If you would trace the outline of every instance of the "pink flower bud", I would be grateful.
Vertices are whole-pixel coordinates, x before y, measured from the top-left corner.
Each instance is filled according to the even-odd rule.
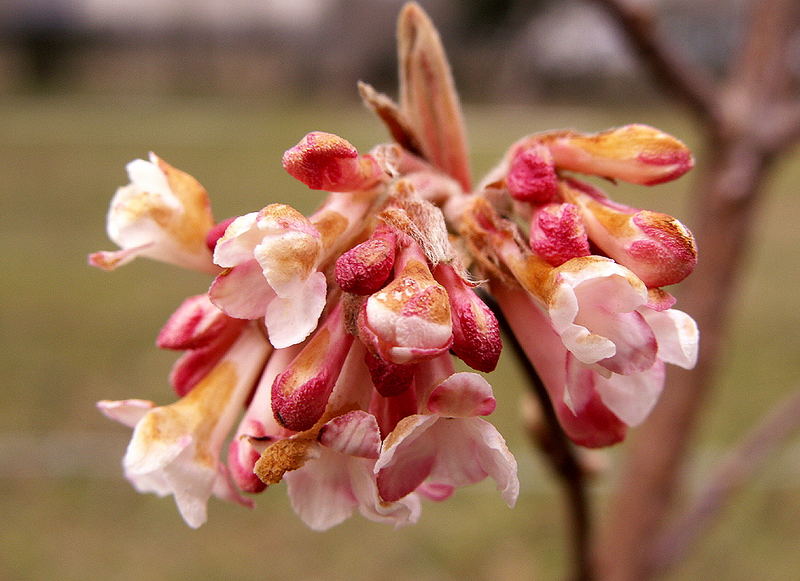
[[[578,209],[574,204],[563,204],[549,204],[536,209],[531,220],[530,239],[530,246],[533,251],[553,266],[558,266],[573,258],[591,255],[587,234]]]
[[[322,417],[330,395],[351,345],[354,337],[347,333],[343,324],[343,310],[340,302],[328,316],[325,322],[315,333],[283,373],[277,376],[272,386],[272,406],[275,417],[282,426],[295,431],[303,431],[311,428]]]
[[[689,150],[682,142],[667,134],[647,125],[633,124],[594,134],[584,134],[573,132],[556,132],[539,136],[539,141],[547,145],[551,152],[557,168],[645,185],[653,185],[677,179],[693,167],[693,159]]]
[[[170,317],[158,335],[156,343],[159,348],[166,349],[182,350],[195,349],[206,345],[221,334],[228,324],[239,324],[244,322],[232,319],[211,303],[207,294],[193,296],[186,299]]]
[[[359,156],[355,147],[343,138],[329,133],[313,132],[308,134],[295,146],[285,152],[282,161],[284,169],[291,175],[312,189],[340,192],[364,190],[369,189],[383,179],[385,174],[375,159],[370,155]]]
[[[666,214],[628,207],[610,200],[599,190],[576,180],[562,181],[562,192],[567,199],[578,206],[591,240],[609,256],[632,271],[649,287],[658,287],[678,283],[692,272],[697,262],[697,251],[692,233],[676,219]]]
[[[520,201],[534,203],[547,203],[555,201],[558,197],[557,179],[552,156],[547,148],[540,144],[535,144],[529,147],[520,149],[514,154],[506,180],[507,189],[512,197]]]
[[[383,396],[388,397],[398,395],[406,391],[413,383],[416,366],[412,364],[401,365],[389,362],[374,354],[367,352],[365,355],[364,360],[369,370],[372,382],[377,391]]]
[[[496,368],[502,348],[502,343],[497,319],[489,308],[463,280],[456,273],[452,266],[442,263],[435,270],[435,276],[446,288],[450,301],[453,332],[453,350],[457,356],[474,369],[485,372],[491,372]]]
[[[371,238],[342,254],[336,261],[335,277],[338,284],[344,291],[360,295],[370,295],[381,289],[386,283],[391,273],[395,259],[395,252],[396,236],[386,227],[375,232]]]

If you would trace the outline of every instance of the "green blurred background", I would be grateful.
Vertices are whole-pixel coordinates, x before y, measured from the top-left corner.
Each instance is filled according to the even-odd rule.
[[[463,489],[444,504],[426,503],[419,525],[397,530],[356,517],[326,533],[312,533],[292,513],[281,484],[261,494],[253,511],[211,500],[208,523],[196,532],[183,525],[172,500],[137,494],[123,478],[120,463],[130,431],[105,419],[94,408],[95,400],[139,397],[166,404],[173,398],[165,379],[176,354],[156,350],[153,338],[183,297],[203,291],[210,281],[204,277],[143,259],[110,274],[86,266],[88,252],[113,248],[104,233],[105,212],[115,188],[127,182],[124,164],[151,151],[198,178],[209,190],[217,219],[255,210],[270,202],[283,200],[308,213],[322,199],[282,173],[280,154],[312,129],[339,133],[363,150],[386,138],[380,124],[347,93],[324,85],[303,91],[305,77],[264,89],[258,82],[243,89],[187,73],[168,78],[105,65],[103,84],[85,82],[101,44],[94,36],[88,53],[76,51],[70,75],[40,78],[19,73],[21,60],[0,46],[0,118],[0,174],[3,262],[0,366],[5,372],[0,409],[0,578],[12,580],[328,579],[368,580],[559,579],[565,575],[565,522],[560,497],[545,467],[528,444],[518,413],[525,379],[509,353],[491,379],[499,404],[493,419],[519,461],[522,490],[515,510],[507,509],[489,482]],[[722,363],[722,371],[685,478],[690,495],[734,441],[800,379],[800,311],[792,300],[800,285],[798,246],[800,159],[796,152],[779,166],[769,184]],[[631,122],[648,122],[697,146],[698,138],[688,117],[630,78],[625,99],[616,98],[609,77],[565,84],[563,79],[535,95],[508,89],[494,106],[487,103],[486,81],[457,69],[468,58],[461,52],[454,58],[458,78],[469,87],[466,112],[476,175],[490,168],[511,141],[528,132],[567,127],[591,131]],[[796,578],[800,555],[800,443],[796,437],[781,448],[671,579],[779,580]],[[613,196],[625,202],[675,214],[691,225],[690,177],[651,189],[608,186]],[[592,484],[600,518],[625,445],[603,453],[607,468]],[[184,63],[166,48],[160,57],[176,71]],[[147,51],[147,45],[126,45],[128,58]],[[377,76],[394,65],[389,61],[371,68]],[[504,44],[496,39],[487,45],[500,52]]]

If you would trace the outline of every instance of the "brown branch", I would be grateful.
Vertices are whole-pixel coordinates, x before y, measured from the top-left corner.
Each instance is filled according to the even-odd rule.
[[[655,542],[651,557],[653,570],[663,570],[680,561],[690,550],[692,546],[731,500],[732,496],[760,469],[773,451],[800,429],[800,389],[775,406],[741,441],[718,466],[691,507]]]
[[[647,39],[654,29],[638,23],[622,0],[597,0],[615,11],[628,36],[640,43],[639,53],[663,83],[681,83],[684,98],[700,116],[706,132],[706,158],[699,164],[700,174],[691,197],[696,205],[693,226],[701,253],[697,270],[681,289],[681,308],[693,315],[702,331],[699,362],[693,372],[678,370],[672,374],[661,401],[631,443],[624,471],[612,497],[604,529],[594,549],[601,578],[616,581],[643,581],[658,574],[650,557],[655,540],[661,538],[679,486],[678,477],[719,362],[726,325],[753,232],[753,217],[774,158],[798,135],[798,128],[774,129],[781,125],[775,116],[787,101],[784,82],[761,69],[769,69],[786,57],[782,48],[789,30],[797,29],[797,6],[790,0],[767,0],[753,3],[755,12],[744,51],[730,71],[744,73],[747,81],[729,79],[722,97],[709,97],[704,88],[698,90],[686,81],[684,65],[663,55],[672,54],[660,41]],[[757,36],[774,33],[784,40],[761,42]],[[781,31],[769,31],[767,24],[780,25]],[[766,119],[771,119],[772,130],[763,126]],[[773,87],[768,92],[760,83]]]
[[[751,4],[751,12],[748,18],[750,24],[739,51],[735,56],[729,70],[727,86],[737,101],[752,109],[751,113],[759,114],[763,107],[784,100],[789,93],[793,76],[791,69],[790,54],[786,49],[794,33],[800,26],[800,4],[795,0],[759,0]]]
[[[538,375],[520,348],[518,356],[525,366],[530,380],[529,387],[542,413],[543,425],[529,426],[529,433],[534,443],[543,454],[561,485],[571,522],[573,556],[572,561],[574,569],[572,579],[576,581],[590,581],[594,578],[590,556],[590,540],[591,526],[589,502],[586,489],[586,473],[577,456],[575,449],[564,433],[559,424],[547,392]]]
[[[790,148],[800,141],[800,102],[784,103],[777,104],[770,109],[764,117],[760,127],[761,134],[760,142],[766,151],[779,152]]]
[[[571,524],[572,544],[572,581],[591,581],[595,578],[592,567],[590,542],[591,538],[591,514],[586,486],[587,474],[578,457],[575,448],[562,430],[546,390],[536,370],[527,357],[521,345],[517,340],[501,310],[490,295],[481,293],[482,298],[493,311],[499,322],[504,334],[504,345],[512,347],[516,357],[522,364],[530,381],[528,386],[541,411],[541,421],[534,427],[529,427],[529,433],[533,442],[542,453],[560,484],[563,493]]]
[[[652,13],[643,6],[634,6],[626,0],[595,0],[604,7],[618,23],[622,32],[643,64],[647,66],[656,82],[685,102],[702,119],[716,119],[717,109],[715,94],[716,88],[709,75],[694,65],[673,46],[663,41],[658,31]]]

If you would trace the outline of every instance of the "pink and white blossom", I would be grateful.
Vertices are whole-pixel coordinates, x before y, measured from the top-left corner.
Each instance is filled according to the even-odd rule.
[[[113,419],[121,419],[127,426],[133,424],[133,434],[123,461],[126,476],[138,491],[155,493],[160,496],[173,495],[183,518],[190,527],[197,528],[206,521],[206,504],[212,493],[219,492],[224,496],[232,495],[219,460],[221,447],[254,383],[263,363],[267,348],[254,329],[245,329],[239,339],[211,372],[187,395],[176,403],[161,407],[135,400],[127,402],[100,402],[99,408]]]
[[[579,445],[595,448],[615,444],[649,415],[663,391],[667,363],[690,369],[697,362],[698,329],[689,315],[673,308],[677,299],[661,287],[679,282],[693,271],[697,256],[692,234],[672,216],[625,206],[569,174],[576,173],[648,186],[676,178],[692,167],[692,155],[680,141],[650,126],[634,124],[593,134],[559,130],[528,135],[510,146],[494,169],[473,189],[461,109],[439,35],[420,6],[410,2],[400,12],[398,39],[401,77],[399,103],[361,83],[361,97],[386,126],[394,143],[378,145],[364,155],[340,135],[312,131],[284,153],[282,168],[309,188],[328,191],[317,210],[307,216],[281,202],[214,224],[205,191],[196,180],[155,157],[129,163],[130,184],[117,191],[108,216],[108,232],[121,250],[92,254],[90,263],[109,270],[140,255],[214,274],[209,292],[186,298],[158,334],[157,346],[182,352],[169,377],[181,400],[163,406],[137,399],[99,402],[102,413],[134,429],[123,463],[126,476],[138,491],[174,496],[182,516],[192,528],[205,522],[207,501],[212,494],[250,507],[252,495],[285,482],[293,509],[312,530],[327,530],[358,512],[368,519],[400,526],[418,521],[423,500],[444,501],[458,488],[492,477],[504,501],[512,507],[519,496],[517,463],[500,432],[486,419],[498,405],[489,382],[476,372],[455,372],[454,355],[475,370],[490,373],[498,364],[502,347],[500,328],[504,318],[530,365],[532,382],[538,374],[564,433]],[[219,461],[227,440],[227,464]]]
[[[440,491],[452,491],[458,487],[481,481],[488,476],[494,479],[504,501],[511,507],[515,504],[519,491],[516,461],[508,449],[503,438],[491,424],[479,417],[491,413],[495,406],[491,388],[481,376],[471,373],[455,373],[435,387],[427,401],[427,412],[408,416],[401,420],[385,440],[375,467],[379,491],[382,498],[391,501],[402,498],[426,482]]]
[[[126,165],[130,183],[118,189],[111,202],[107,218],[107,231],[109,238],[119,246],[122,250],[97,252],[89,256],[89,264],[107,270],[112,270],[131,261],[138,255],[188,268],[214,274],[219,270],[211,263],[211,254],[206,244],[206,235],[214,225],[206,190],[191,176],[173,167],[151,152],[149,161],[138,159]]]
[[[214,262],[227,270],[218,276],[210,290],[211,300],[232,317],[254,319],[263,317],[273,346],[281,348],[301,342],[312,332],[325,305],[327,285],[324,274],[317,270],[322,250],[322,236],[307,218],[289,206],[282,204],[270,204],[257,213],[251,213],[235,219],[217,242],[214,253]]]

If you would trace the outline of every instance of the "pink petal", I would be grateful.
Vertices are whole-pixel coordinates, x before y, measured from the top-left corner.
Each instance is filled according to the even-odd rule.
[[[275,299],[275,294],[264,279],[259,264],[253,258],[223,272],[214,280],[209,290],[210,300],[230,317],[245,319],[259,319],[265,315],[269,303]]]
[[[464,418],[450,421],[439,421],[436,427],[436,436],[439,441],[440,452],[437,456],[437,461],[430,474],[431,482],[461,486],[478,482],[488,476],[494,480],[501,495],[509,507],[513,507],[519,494],[519,483],[517,475],[517,463],[499,432],[488,422],[480,418]]]
[[[320,316],[326,304],[327,286],[325,275],[320,272],[314,272],[297,288],[297,292],[291,296],[285,298],[278,296],[267,305],[265,321],[270,341],[275,348],[284,348],[301,342],[307,338],[316,328]]]
[[[665,373],[664,364],[658,360],[651,369],[638,373],[627,375],[612,374],[610,378],[598,377],[596,381],[596,390],[605,405],[621,420],[630,426],[639,425],[649,414],[658,400],[664,385]]]
[[[234,267],[253,258],[253,249],[260,242],[262,234],[256,226],[258,212],[252,212],[236,218],[228,224],[224,233],[215,244],[213,257],[214,263],[224,268]]]
[[[381,439],[376,418],[372,414],[359,410],[355,410],[339,416],[323,425],[318,438],[322,445],[343,454],[357,457],[377,459],[379,455]]]
[[[126,426],[132,428],[142,419],[147,412],[155,407],[155,403],[151,401],[136,399],[129,399],[117,401],[103,400],[96,403],[97,407],[105,416]]]
[[[359,461],[365,464],[364,469],[370,470],[373,461],[365,459],[352,459],[329,450],[320,453],[318,458],[308,462],[299,469],[288,472],[282,477],[287,484],[289,497],[293,510],[312,530],[322,531],[337,525],[349,517],[358,504],[351,487],[348,462]]]
[[[695,365],[697,360],[699,343],[699,333],[696,323],[690,316],[683,312],[675,309],[670,309],[659,312],[648,309],[641,309],[642,313],[655,334],[658,345],[658,357],[665,362],[680,366],[685,369],[692,369]]]
[[[427,405],[430,411],[446,417],[469,417],[490,415],[497,405],[490,384],[481,376],[475,373],[461,372],[452,375],[437,386],[430,395]]]
[[[626,374],[641,372],[651,367],[656,360],[657,343],[654,335],[650,327],[638,312],[618,313],[609,313],[599,309],[584,309],[576,320],[577,323],[591,329],[593,333],[600,335],[609,339],[614,343],[616,350],[613,356],[599,361],[598,364],[615,373]]]
[[[436,442],[431,438],[425,438],[426,433],[439,420],[437,415],[415,415],[407,417],[400,421],[392,432],[386,437],[381,454],[375,465],[378,488],[381,498],[387,501],[395,501],[414,491],[429,475],[436,459]]]

